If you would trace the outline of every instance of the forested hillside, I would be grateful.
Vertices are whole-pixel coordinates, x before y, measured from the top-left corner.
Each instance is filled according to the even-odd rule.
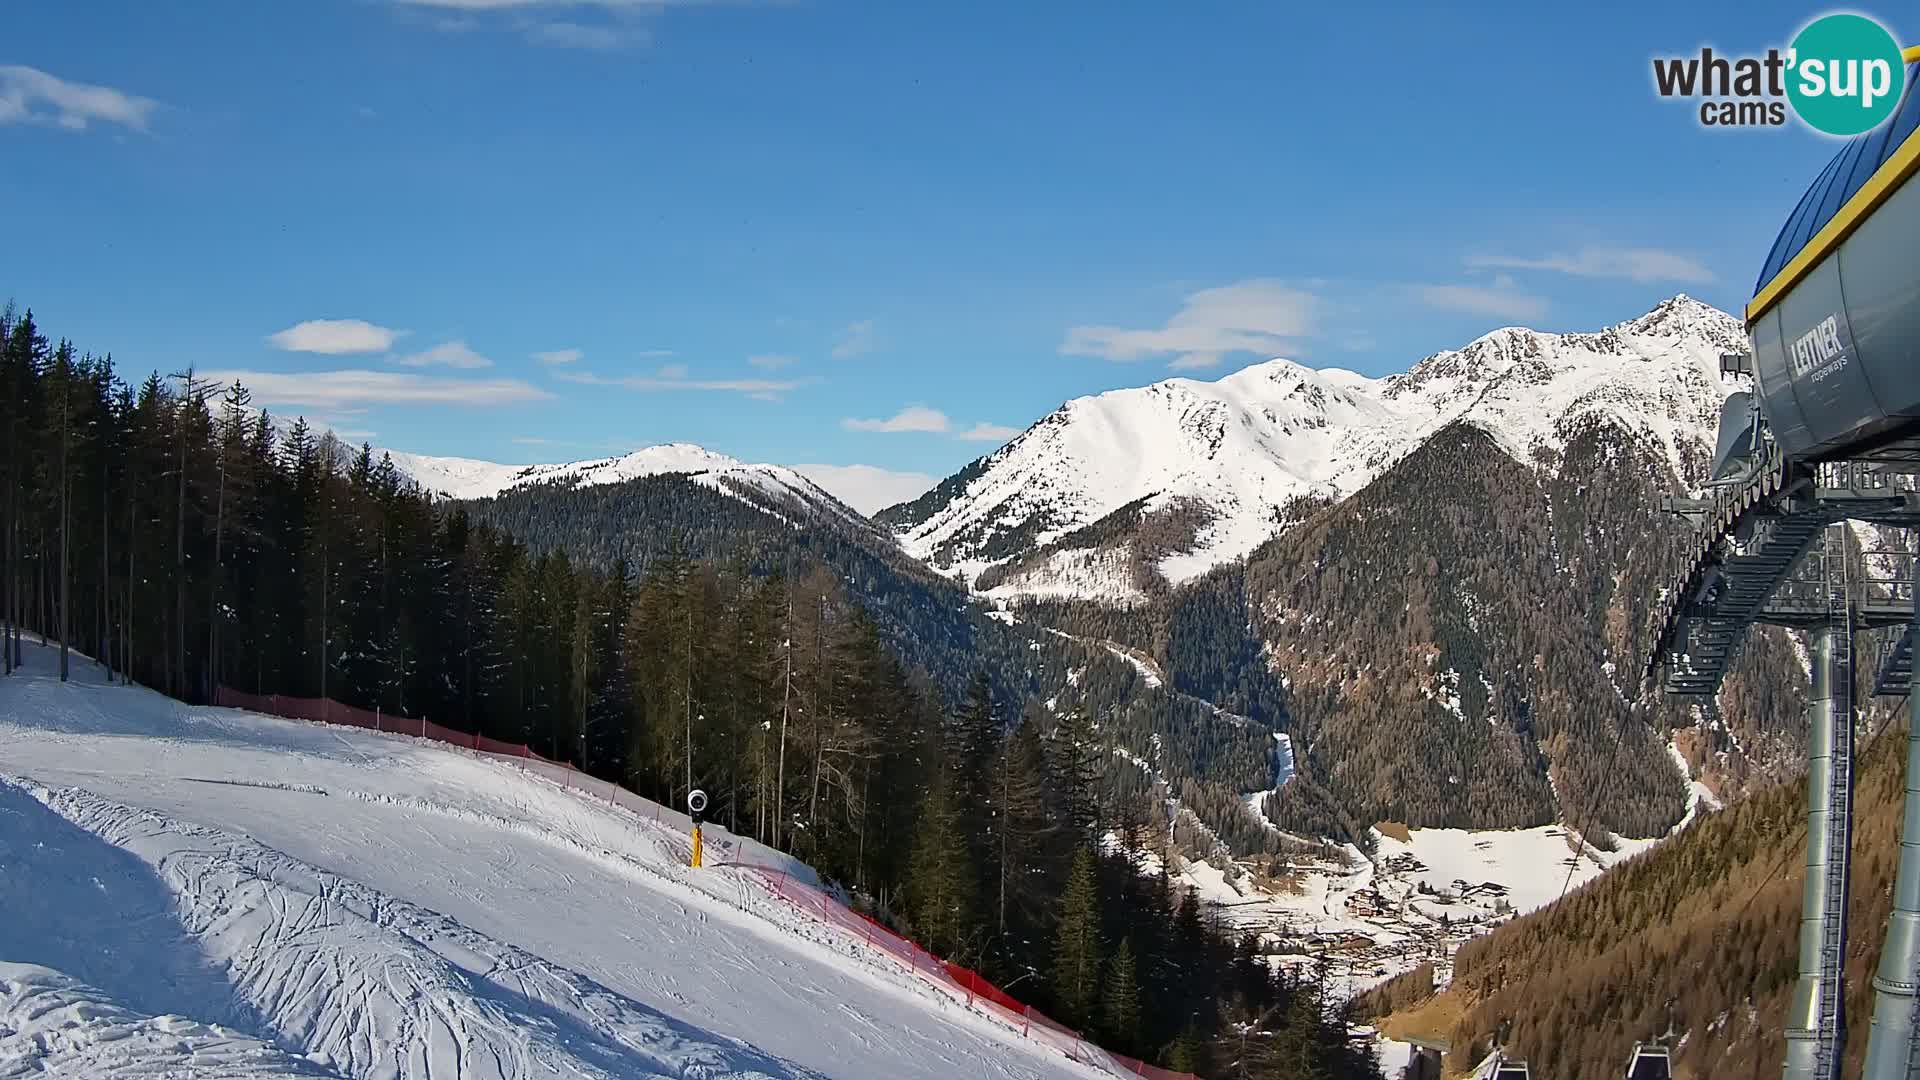
[[[1390,1028],[1452,1040],[1454,1066],[1467,1067],[1488,1048],[1503,1023],[1511,1022],[1508,1045],[1541,1075],[1574,1080],[1611,1080],[1619,1076],[1628,1048],[1665,1028],[1670,1000],[1675,1029],[1686,1036],[1676,1056],[1677,1075],[1697,1077],[1775,1076],[1784,1052],[1783,1021],[1794,979],[1805,850],[1805,783],[1780,783],[1697,823],[1673,840],[1625,864],[1568,897],[1461,949],[1452,984],[1437,1006],[1406,1014]],[[1898,721],[1888,724],[1884,702],[1873,726],[1888,731],[1862,749],[1856,780],[1856,826],[1849,927],[1846,1004],[1851,1030],[1845,1075],[1859,1074],[1871,1007],[1871,977],[1884,937],[1899,838],[1905,741]],[[1461,1016],[1436,1032],[1426,1017]]]
[[[1670,579],[1685,522],[1660,510],[1660,498],[1681,486],[1658,449],[1604,415],[1562,423],[1558,444],[1523,465],[1470,424],[1449,427],[1355,497],[1320,512],[1264,549],[1246,569],[1249,600],[1276,667],[1289,676],[1297,745],[1305,746],[1302,791],[1282,791],[1272,811],[1280,821],[1295,815],[1289,804],[1318,788],[1363,819],[1472,828],[1541,824],[1561,817],[1591,835],[1659,836],[1684,810],[1682,779],[1665,747],[1673,731],[1701,719],[1636,681],[1651,643],[1653,602]],[[1773,746],[1799,735],[1802,667],[1780,632],[1752,640],[1701,743],[1710,774],[1739,771],[1718,756],[1770,760]]]
[[[1116,720],[1129,708],[1111,697],[1050,709],[999,697],[983,671],[948,696],[887,645],[875,618],[829,558],[795,550],[757,566],[751,549],[703,561],[652,551],[642,574],[616,554],[603,570],[560,549],[537,550],[412,487],[390,463],[296,422],[283,435],[240,386],[208,387],[189,372],[122,383],[111,360],[48,341],[29,314],[0,316],[1,639],[8,674],[26,649],[57,650],[62,671],[87,663],[195,702],[223,683],[254,693],[331,697],[514,741],[676,804],[691,784],[707,788],[721,823],[803,856],[881,917],[1121,1050],[1181,1068],[1238,1068],[1239,1024],[1249,1024],[1247,1076],[1371,1075],[1316,982],[1271,973],[1251,942],[1229,940],[1203,918],[1196,897],[1137,867],[1166,829],[1135,830],[1143,805],[1114,797],[1112,744],[1137,737]],[[1198,766],[1227,768],[1201,733],[1188,753]],[[1099,647],[1065,642],[1084,679]],[[1183,722],[1156,718],[1139,745]]]
[[[1242,853],[1273,850],[1280,840],[1245,811],[1243,795],[1272,786],[1271,733],[1282,714],[1269,682],[1225,653],[1234,681],[1249,680],[1263,688],[1258,703],[1216,695],[1212,684],[1180,679],[1172,693],[1103,643],[1105,635],[1066,637],[1047,619],[1007,619],[904,553],[878,527],[837,517],[801,516],[798,508],[770,503],[753,492],[722,491],[687,477],[667,475],[605,485],[537,484],[464,505],[474,520],[495,526],[539,551],[561,551],[602,571],[622,562],[636,572],[667,558],[688,557],[714,561],[753,577],[791,573],[794,566],[824,565],[874,624],[882,641],[945,702],[958,702],[976,676],[985,672],[1005,724],[1024,710],[1050,716],[1075,711],[1090,717],[1105,750],[1105,781],[1111,798],[1127,798],[1142,821],[1165,821],[1169,794],[1197,816],[1204,829],[1182,831],[1203,854],[1216,848]]]
[[[1038,621],[1134,645],[1155,656],[1173,685],[1291,732],[1300,771],[1266,807],[1271,819],[1294,832],[1360,838],[1372,822],[1389,819],[1417,826],[1500,828],[1569,820],[1590,834],[1658,835],[1680,818],[1684,789],[1668,741],[1728,797],[1792,764],[1803,728],[1804,664],[1783,631],[1756,631],[1712,716],[1673,704],[1635,681],[1651,641],[1653,601],[1664,587],[1687,523],[1661,510],[1661,497],[1683,487],[1662,449],[1609,417],[1591,415],[1563,424],[1558,442],[1523,464],[1475,424],[1452,424],[1346,501],[1300,498],[1286,508],[1278,536],[1246,563],[1223,566],[1155,602],[1120,606],[1084,601],[1035,603],[1020,609]]]

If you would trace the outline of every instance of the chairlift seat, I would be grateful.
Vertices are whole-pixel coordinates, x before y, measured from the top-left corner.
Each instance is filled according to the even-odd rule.
[[[1636,1044],[1625,1074],[1626,1080],[1672,1080],[1670,1055],[1667,1047],[1656,1045]]]

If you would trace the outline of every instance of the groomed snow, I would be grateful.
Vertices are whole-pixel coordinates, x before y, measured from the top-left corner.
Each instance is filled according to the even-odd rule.
[[[1078,1077],[1103,1075],[972,1011],[871,950],[773,898],[754,874],[725,867],[687,870],[681,829],[594,802],[504,762],[408,738],[182,705],[141,689],[105,685],[92,662],[79,661],[74,685],[50,677],[51,651],[28,645],[28,671],[0,682],[0,939],[0,1075],[454,1077],[475,1080],[563,1077],[847,1078]],[[708,849],[722,860],[748,847],[713,829]]]

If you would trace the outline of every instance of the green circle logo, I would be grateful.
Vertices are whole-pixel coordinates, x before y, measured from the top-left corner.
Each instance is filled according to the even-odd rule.
[[[1855,14],[1829,14],[1809,23],[1792,42],[1789,59],[1788,98],[1799,117],[1816,130],[1834,136],[1852,136],[1871,130],[1886,120],[1897,106],[1905,86],[1906,70],[1898,43],[1888,31],[1874,20]]]

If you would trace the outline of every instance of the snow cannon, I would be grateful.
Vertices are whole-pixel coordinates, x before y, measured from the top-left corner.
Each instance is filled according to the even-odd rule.
[[[1920,183],[1911,182],[1920,165],[1920,62],[1910,63],[1903,99],[1886,123],[1849,141],[1812,183],[1778,234],[1745,312],[1757,392],[1769,431],[1787,460],[1804,463],[1846,459],[1920,464],[1920,260],[1914,256],[1920,232]]]
[[[703,857],[701,829],[704,813],[708,806],[708,797],[704,790],[695,788],[689,791],[687,798],[687,805],[692,824],[690,866],[697,868],[703,866]]]

